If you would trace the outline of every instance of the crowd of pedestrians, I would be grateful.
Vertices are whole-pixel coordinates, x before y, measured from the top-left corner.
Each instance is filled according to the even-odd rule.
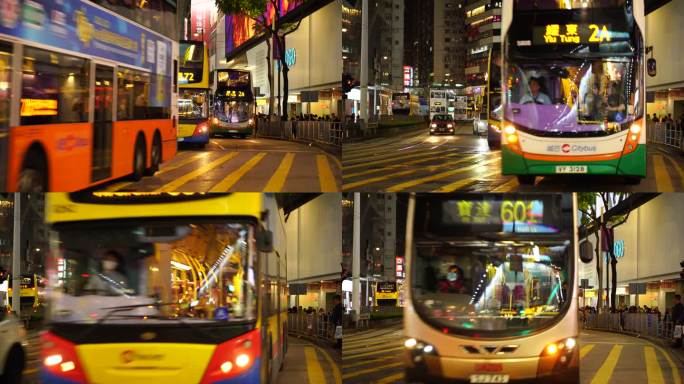
[[[342,325],[344,310],[340,295],[333,296],[333,307],[326,311],[324,308],[315,308],[311,306],[305,308],[302,306],[295,306],[288,308],[288,312],[296,317],[303,318],[299,325],[290,324],[292,326],[303,328],[310,335],[316,335],[328,339],[334,339],[337,348],[341,348],[342,344]]]

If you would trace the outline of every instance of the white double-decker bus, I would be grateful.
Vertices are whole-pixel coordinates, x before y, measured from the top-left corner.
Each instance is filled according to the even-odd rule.
[[[576,196],[572,194],[464,194],[460,195],[420,194],[411,196],[408,205],[406,238],[407,276],[406,304],[404,314],[406,382],[442,382],[455,380],[476,383],[505,383],[519,380],[542,379],[550,382],[579,383],[578,321],[577,316],[577,209]]]

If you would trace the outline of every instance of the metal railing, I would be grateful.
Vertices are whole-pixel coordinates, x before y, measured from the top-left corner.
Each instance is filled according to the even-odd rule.
[[[328,314],[312,313],[299,312],[297,313],[288,313],[288,332],[291,334],[311,337],[326,341],[334,342],[335,328]]]
[[[257,136],[297,141],[301,141],[311,143],[316,143],[341,148],[343,135],[342,123],[338,122],[320,121],[295,121],[279,122],[267,121],[262,119],[257,121]]]
[[[669,318],[665,318],[661,315],[648,313],[633,313],[629,312],[611,313],[588,313],[580,312],[579,317],[584,328],[636,334],[643,336],[649,336],[654,338],[673,339],[674,324]]]
[[[662,122],[656,123],[650,121],[647,125],[647,142],[669,146],[684,151],[684,126],[679,122],[674,122],[670,123]]]

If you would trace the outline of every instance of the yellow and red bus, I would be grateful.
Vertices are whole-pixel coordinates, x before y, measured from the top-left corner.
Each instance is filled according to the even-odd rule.
[[[178,106],[179,110],[179,120],[178,143],[189,143],[204,146],[209,142],[209,63],[207,50],[203,41],[180,41],[179,92]]]
[[[162,162],[173,158],[176,152],[177,86],[178,28],[175,2],[161,1],[136,3],[77,0],[25,0],[4,2],[0,19],[0,158],[0,184],[6,191],[75,191],[128,175],[138,179],[147,174],[154,174]]]
[[[255,383],[275,382],[286,351],[287,318],[286,249],[283,215],[273,195],[252,193],[231,194],[149,193],[49,193],[46,199],[46,220],[51,226],[51,251],[47,265],[50,307],[46,332],[42,336],[41,383]]]

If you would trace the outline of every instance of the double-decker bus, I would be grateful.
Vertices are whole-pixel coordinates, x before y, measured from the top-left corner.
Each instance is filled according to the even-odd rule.
[[[569,174],[594,174],[623,176],[628,183],[637,183],[646,176],[645,87],[644,43],[645,21],[643,0],[557,1],[542,2],[519,0],[504,2],[502,18],[503,65],[503,102],[502,167],[504,175],[517,175],[521,183],[533,183],[536,175]]]
[[[388,282],[377,282],[375,290],[375,307],[386,306],[391,306],[395,307],[399,305],[399,294],[396,282],[386,281]]]
[[[577,344],[578,327],[576,291],[578,270],[576,196],[571,194],[463,194],[459,195],[422,194],[409,196],[406,241],[407,269],[407,301],[404,312],[406,382],[442,382],[455,380],[476,383],[505,383],[510,381],[539,379],[550,382],[579,383],[579,352]]]
[[[447,108],[448,107],[447,94],[446,90],[440,89],[430,89],[429,108],[429,117],[431,121],[434,117],[434,115],[443,115],[448,113]]]
[[[217,84],[215,95],[211,128],[211,133],[215,135],[217,134],[230,135],[246,138],[254,133],[256,125],[256,101],[252,86],[251,72],[247,71],[229,69],[225,70],[217,70]]]
[[[172,158],[176,152],[176,92],[174,83],[178,50],[175,2],[162,1],[141,3],[75,0],[24,0],[2,2],[0,22],[0,183],[6,191],[74,191],[127,175],[140,179],[143,175],[155,173],[162,162]]]
[[[210,130],[209,123],[209,63],[207,50],[203,41],[180,41],[180,56],[178,80],[179,86],[178,111],[179,117],[177,139],[179,143],[191,143],[205,146],[209,141]]]
[[[286,351],[287,318],[286,247],[282,214],[273,195],[251,193],[233,194],[51,193],[46,197],[46,220],[49,224],[52,248],[47,265],[50,304],[46,332],[42,335],[41,352],[42,359],[41,378],[44,383],[255,383],[275,382]]]

